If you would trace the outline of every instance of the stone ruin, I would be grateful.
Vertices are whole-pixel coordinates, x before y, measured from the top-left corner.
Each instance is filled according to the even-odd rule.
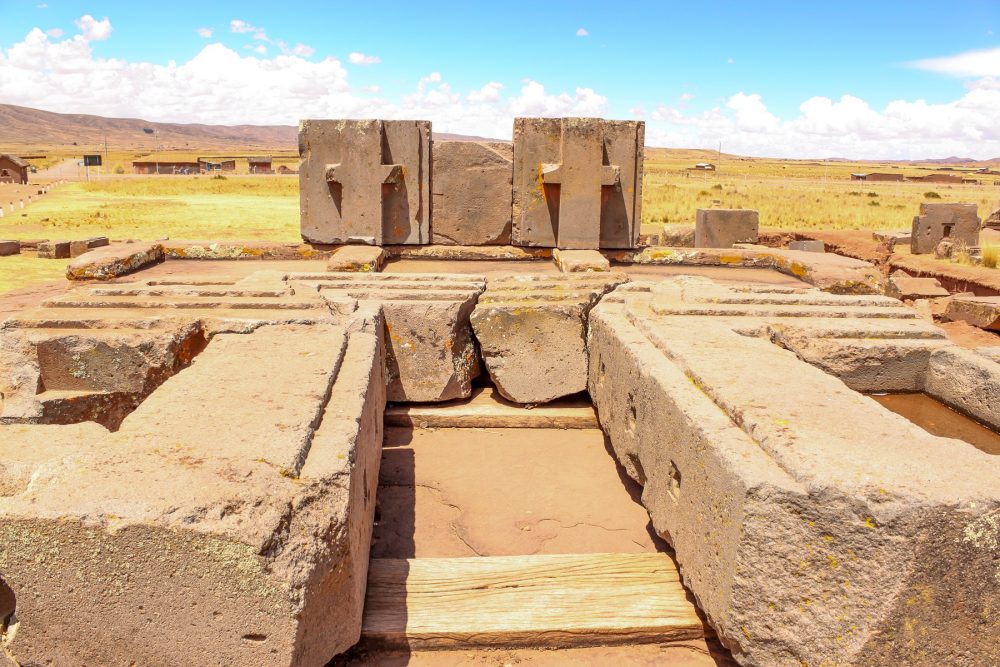
[[[95,279],[10,318],[0,326],[0,655],[23,664],[158,664],[323,665],[361,636],[386,403],[443,402],[470,396],[476,376],[486,372],[504,399],[530,406],[586,391],[617,459],[638,484],[655,531],[674,548],[684,583],[720,640],[740,664],[987,665],[1000,653],[1000,459],[957,440],[933,436],[862,395],[871,392],[924,392],[995,428],[1000,427],[1000,363],[950,343],[944,333],[882,290],[872,266],[837,255],[756,248],[697,249],[637,248],[643,124],[581,119],[518,119],[512,151],[488,144],[432,143],[429,122],[305,121],[302,126],[302,234],[316,243],[377,245],[378,261],[352,259],[355,271],[259,270],[242,279],[113,277],[178,257],[242,257],[233,246],[165,243],[81,256],[70,275]],[[656,267],[763,267],[798,277],[796,286],[745,285],[642,273]],[[510,259],[501,272],[451,272],[447,258]],[[380,273],[385,253],[395,261],[435,259],[440,272]],[[564,271],[536,274],[519,270],[519,261],[555,259]],[[293,256],[330,251],[252,246],[253,256]],[[589,270],[569,271],[579,249],[599,255]]]
[[[977,204],[953,203],[921,203],[920,212],[913,220],[911,240],[911,253],[916,254],[933,253],[940,242],[945,240],[963,243],[968,247],[978,246],[981,221],[977,214]]]

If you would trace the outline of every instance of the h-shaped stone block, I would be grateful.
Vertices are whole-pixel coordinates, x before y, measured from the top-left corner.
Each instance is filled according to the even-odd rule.
[[[513,239],[515,245],[555,247],[569,249],[631,248],[637,246],[641,214],[641,194],[644,134],[644,123],[640,121],[614,121],[592,118],[516,118],[514,125],[514,182]]]
[[[426,121],[338,120],[304,120],[299,128],[301,233],[306,241],[317,243],[406,244],[424,244],[430,241],[430,145],[431,123]]]

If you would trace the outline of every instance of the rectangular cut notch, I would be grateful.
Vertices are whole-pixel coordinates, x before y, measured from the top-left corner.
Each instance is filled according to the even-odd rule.
[[[317,243],[420,244],[429,242],[430,214],[430,139],[431,125],[428,121],[339,120],[306,120],[300,124],[299,145],[302,162],[300,173],[301,232],[306,241]]]

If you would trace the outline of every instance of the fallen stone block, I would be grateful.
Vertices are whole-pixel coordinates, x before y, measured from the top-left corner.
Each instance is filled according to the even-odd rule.
[[[963,321],[978,328],[996,331],[1000,331],[1000,296],[986,296],[956,295],[948,301],[945,318],[952,321]]]
[[[562,273],[588,272],[605,272],[610,271],[610,262],[596,250],[566,250],[555,249],[552,257]]]
[[[22,239],[18,241],[18,242],[22,251],[27,250],[33,250],[37,251],[39,244],[46,242],[49,239]]]
[[[909,244],[912,239],[912,233],[907,231],[883,230],[873,231],[872,236],[875,240],[893,247],[897,244]]]
[[[336,120],[303,120],[299,126],[300,181],[301,234],[306,241],[324,244],[422,244],[430,241],[430,143],[431,125],[430,121]]]
[[[331,254],[330,250],[321,249],[305,243],[289,243],[258,241],[203,241],[181,240],[162,240],[165,258],[174,259],[203,260],[287,260],[328,258]]]
[[[668,247],[695,247],[695,225],[681,224],[668,224],[662,224],[661,241],[660,245]]]
[[[698,248],[729,248],[738,243],[754,243],[758,242],[759,224],[758,212],[753,210],[733,209],[698,209],[696,215],[694,246]]]
[[[75,258],[93,249],[110,245],[109,237],[94,237],[87,239],[70,241],[70,257]]]
[[[152,264],[163,261],[164,257],[163,246],[157,243],[126,243],[102,247],[90,251],[78,257],[67,266],[66,276],[70,280],[104,280],[129,274]]]
[[[14,240],[0,240],[0,256],[7,256],[19,254],[21,249],[19,242]]]
[[[37,245],[38,258],[55,259],[66,259],[70,258],[70,241],[44,241]]]
[[[381,246],[343,246],[335,252],[327,265],[327,271],[356,272],[380,272],[388,255]]]
[[[887,282],[886,295],[898,299],[910,300],[946,297],[951,295],[935,278],[913,277],[901,271],[897,271],[890,276]]]
[[[799,240],[795,241],[791,241],[788,246],[788,250],[801,251],[822,253],[826,252],[825,245],[822,241],[814,240]]]
[[[435,244],[466,245],[509,245],[511,241],[511,213],[513,162],[513,144],[496,142],[448,141],[434,141],[432,155],[433,220],[431,226],[431,242]]]
[[[920,214],[914,217],[912,225],[911,242],[911,253],[918,254],[934,252],[941,241],[946,240],[963,243],[967,246],[977,246],[981,222],[977,214],[977,205],[964,203],[920,203]]]
[[[483,361],[500,394],[508,400],[523,404],[543,403],[586,390],[588,359],[586,343],[587,322],[590,310],[602,295],[628,279],[622,273],[577,273],[558,276],[507,275],[489,280],[472,315],[472,325],[481,348]]]
[[[479,357],[469,318],[479,295],[484,290],[484,278],[480,276],[439,274],[294,273],[287,276],[297,293],[309,290],[318,291],[334,312],[342,316],[354,312],[360,304],[373,303],[380,305],[384,314],[386,330],[386,368],[389,380],[388,389],[389,400],[401,402],[435,402],[469,397],[472,392],[472,381],[480,372]]]
[[[811,290],[707,287],[703,280],[627,284],[606,297],[591,311],[588,343],[591,356],[589,390],[616,455],[630,476],[643,485],[642,499],[657,533],[673,545],[684,581],[720,638],[741,664],[980,665],[983,656],[1000,654],[1000,635],[989,630],[1000,620],[1000,580],[997,576],[1000,461],[967,443],[933,436],[855,391],[849,384],[877,381],[879,373],[930,392],[931,358],[955,348],[934,328],[884,297],[836,297]],[[838,356],[868,349],[869,359],[898,360],[854,378],[837,376]],[[800,349],[784,349],[796,337],[815,341],[808,364]],[[1000,380],[1000,367],[984,358],[978,370]]]
[[[16,628],[4,636],[4,650],[20,664],[144,664],[323,665],[359,639],[381,447],[384,386],[379,345],[382,326],[374,312],[351,328],[266,326],[253,333],[217,335],[194,366],[168,380],[112,433],[93,423],[68,426],[6,425],[0,429],[0,578],[16,598]]]
[[[644,133],[643,121],[613,121],[591,118],[515,118],[513,134],[514,144],[513,185],[513,241],[515,245],[553,247],[572,249],[631,248],[637,246],[640,229]]]

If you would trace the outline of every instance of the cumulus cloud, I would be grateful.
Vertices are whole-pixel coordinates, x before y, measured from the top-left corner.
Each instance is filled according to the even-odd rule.
[[[230,21],[230,28],[231,32],[239,34],[245,34],[249,33],[254,40],[269,42],[271,41],[267,35],[265,29],[253,25],[245,21],[238,19],[234,19]]]
[[[64,35],[64,31],[59,28],[52,28],[45,31],[45,34],[51,37],[58,39]]]
[[[1000,47],[991,49],[975,50],[944,57],[931,58],[914,61],[909,65],[918,69],[940,73],[958,77],[1000,77]]]
[[[589,36],[589,33],[585,28],[581,27],[575,32],[576,36],[580,37],[584,37]]]
[[[100,41],[107,40],[112,35],[112,27],[110,21],[107,17],[99,21],[92,16],[88,14],[81,17],[75,22],[76,26],[80,29],[80,33],[84,40],[91,41]]]
[[[207,39],[213,37],[213,29],[204,27],[196,29],[196,33],[201,37]]]
[[[312,47],[301,43],[298,43],[293,46],[289,46],[284,42],[279,40],[277,44],[281,52],[286,55],[291,55],[300,56],[308,58],[315,54],[316,50]]]
[[[348,60],[351,64],[360,65],[368,65],[380,63],[381,59],[377,56],[367,55],[361,52],[354,51],[348,54]]]

